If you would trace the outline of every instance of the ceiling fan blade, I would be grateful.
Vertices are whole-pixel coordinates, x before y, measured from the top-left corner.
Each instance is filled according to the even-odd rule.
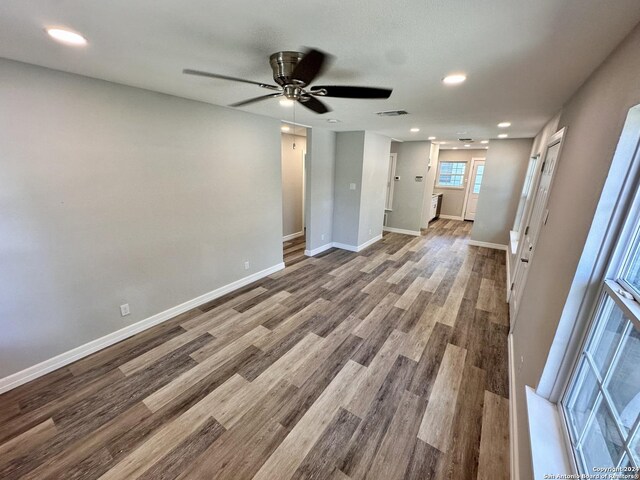
[[[347,86],[314,86],[310,91],[311,94],[321,96],[343,98],[372,99],[385,99],[389,98],[393,90],[391,89],[369,87]]]
[[[302,97],[299,101],[302,105],[319,114],[323,114],[332,110],[325,104],[319,100],[311,96],[306,97]]]
[[[261,101],[282,96],[282,94],[280,93],[276,93],[274,94],[270,94],[262,96],[256,97],[239,102],[230,105],[228,106],[234,107],[238,107],[243,106]]]
[[[291,76],[292,79],[301,82],[305,85],[309,85],[322,71],[328,56],[324,53],[315,49],[310,49],[298,63],[294,69]]]
[[[223,75],[213,73],[190,69],[184,69],[183,72],[184,74],[200,76],[206,77],[226,80],[239,82],[256,85],[265,88],[275,90],[280,90],[280,87],[259,82]]]

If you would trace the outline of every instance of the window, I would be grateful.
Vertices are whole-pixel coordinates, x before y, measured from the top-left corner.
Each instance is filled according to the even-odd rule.
[[[616,262],[619,266],[611,264],[592,319],[589,333],[568,388],[561,403],[576,461],[580,474],[596,474],[595,467],[622,467],[637,468],[640,464],[640,302],[640,222],[639,217],[632,220],[634,233],[628,241],[618,240],[613,257],[623,259]]]
[[[483,176],[484,170],[484,165],[479,165],[476,170],[476,175],[474,180],[473,189],[473,194],[479,194]]]
[[[466,167],[466,162],[462,161],[444,161],[439,163],[439,170],[437,186],[441,187],[464,188],[464,179]]]

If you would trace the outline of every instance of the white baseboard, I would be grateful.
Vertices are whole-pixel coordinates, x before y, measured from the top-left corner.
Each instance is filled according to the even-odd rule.
[[[337,242],[333,242],[333,247],[354,252],[358,252],[363,250],[373,244],[382,239],[382,234],[377,236],[360,245],[356,246]]]
[[[357,247],[356,252],[363,250],[371,245],[375,243],[383,238],[382,234],[380,234],[375,237],[362,244]]]
[[[494,243],[478,241],[469,239],[471,240],[468,240],[468,244],[474,246],[483,247],[500,250],[507,251],[507,245],[498,244]]]
[[[359,247],[353,245],[345,244],[338,242],[333,242],[332,245],[333,247],[337,248],[354,252],[358,252],[357,248]]]
[[[508,303],[510,299],[511,292],[510,259],[510,255],[511,255],[510,251],[506,251],[505,256],[506,254],[506,302]]]
[[[509,385],[509,413],[510,435],[510,460],[511,480],[519,480],[519,461],[518,438],[517,410],[516,403],[515,367],[515,362],[513,346],[513,334],[508,334],[508,363]]]
[[[284,236],[283,237],[283,241],[287,241],[292,240],[299,237],[304,236],[304,231],[300,231],[300,232],[295,233]]]
[[[462,221],[465,219],[461,216],[457,216],[440,214],[438,217],[438,218],[442,219],[457,220]]]
[[[396,233],[415,236],[420,236],[421,234],[419,231],[415,231],[390,227],[385,227],[387,226],[383,227],[383,231],[391,232]]]
[[[309,250],[305,250],[305,252],[304,252],[306,256],[311,256],[311,257],[323,252],[333,247],[333,242],[332,244],[331,242],[314,249]]]
[[[171,308],[80,346],[4,378],[0,379],[0,394],[10,390],[98,351],[172,318],[191,309],[208,302],[278,271],[285,267],[284,263],[280,263],[273,266],[245,277]]]

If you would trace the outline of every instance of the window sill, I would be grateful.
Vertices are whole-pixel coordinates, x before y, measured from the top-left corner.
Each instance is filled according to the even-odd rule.
[[[528,418],[534,478],[541,479],[550,474],[561,475],[566,475],[575,473],[572,468],[568,449],[564,438],[562,421],[557,405],[536,394],[532,388],[527,386],[526,391],[527,412]]]
[[[442,189],[462,190],[466,187],[462,186],[458,187],[452,186],[446,186],[436,185],[435,188]]]

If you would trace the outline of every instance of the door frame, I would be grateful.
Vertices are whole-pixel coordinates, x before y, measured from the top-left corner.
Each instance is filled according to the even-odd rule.
[[[466,220],[467,206],[468,199],[471,192],[472,186],[474,182],[471,182],[473,173],[475,166],[476,162],[481,161],[486,162],[486,157],[472,157],[470,164],[470,168],[469,172],[467,176],[467,182],[464,200],[462,214],[462,220]]]
[[[521,224],[524,227],[522,235],[519,239],[515,259],[516,265],[514,269],[512,291],[509,300],[510,324],[510,334],[514,331],[517,320],[517,316],[528,277],[529,269],[524,270],[521,279],[522,284],[520,289],[518,290],[515,282],[518,278],[519,271],[523,266],[523,259],[526,236],[524,233],[530,226],[531,218],[534,211],[536,202],[538,195],[538,189],[543,176],[541,171],[538,177],[535,187],[535,193],[529,211],[525,213],[527,216]],[[559,147],[551,174],[551,178],[549,182],[548,193],[547,197],[543,206],[545,212],[541,221],[540,230],[546,223],[549,213],[548,205],[550,196],[552,192],[558,164],[561,159],[564,143],[564,138],[566,131],[566,127],[563,128],[551,136],[544,148],[544,152],[542,156],[542,171],[546,165],[549,148],[559,144]],[[530,265],[531,261],[534,257],[537,243],[540,237],[540,232],[539,230],[534,244],[526,259],[526,263]],[[514,295],[517,291],[519,295]]]

